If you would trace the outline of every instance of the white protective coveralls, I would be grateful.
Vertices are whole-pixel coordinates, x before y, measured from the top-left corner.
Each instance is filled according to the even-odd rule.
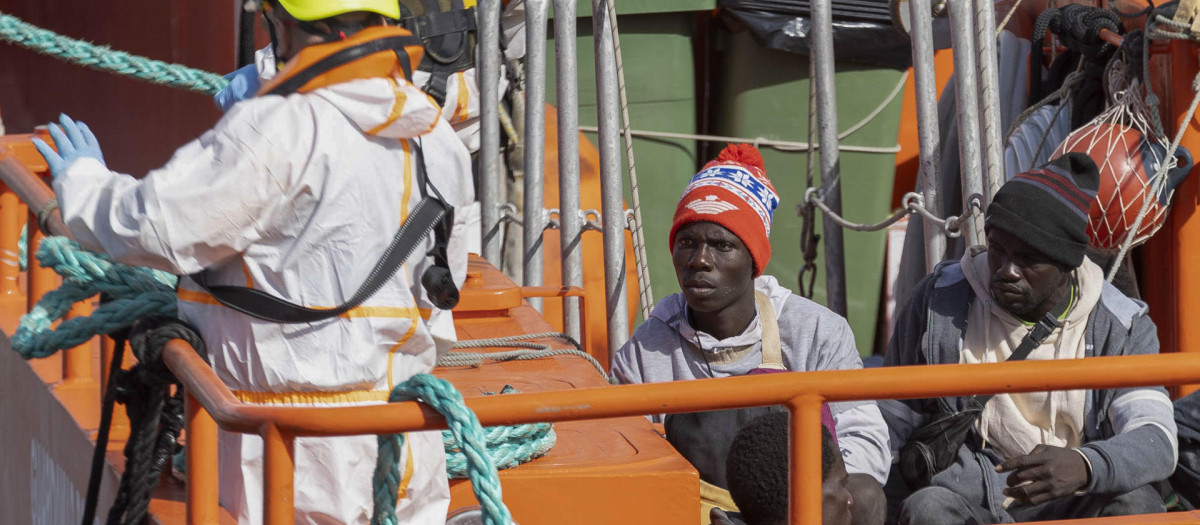
[[[166,165],[139,179],[110,171],[95,159],[80,159],[53,182],[64,218],[72,235],[86,248],[108,253],[117,260],[185,275],[208,269],[210,283],[252,287],[305,306],[330,307],[343,303],[358,290],[405,218],[421,198],[412,148],[419,135],[429,178],[454,207],[473,201],[469,153],[431,99],[402,77],[389,74],[340,83],[289,96],[262,96],[239,103],[211,130],[179,149]],[[257,320],[222,306],[189,279],[180,279],[178,313],[204,336],[213,369],[243,402],[279,405],[324,406],[382,403],[393,385],[434,368],[435,344],[421,314],[425,307],[419,279],[425,263],[420,249],[379,293],[341,317],[312,324],[281,325]],[[297,524],[367,523],[371,513],[371,481],[377,446],[376,436],[295,439],[295,503]],[[409,433],[401,467],[404,478],[397,512],[401,523],[444,524],[449,498],[440,432]],[[221,502],[242,524],[262,522],[262,446],[259,437],[221,433]],[[465,253],[451,245],[451,266],[458,285],[465,276]]]

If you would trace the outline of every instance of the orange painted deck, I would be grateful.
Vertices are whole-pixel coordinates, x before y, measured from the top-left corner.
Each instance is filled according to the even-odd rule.
[[[556,423],[557,444],[546,456],[500,474],[506,502],[520,524],[603,523],[628,522],[631,510],[636,509],[638,523],[694,524],[699,504],[699,475],[651,426],[643,416]],[[607,384],[594,367],[580,356],[558,356],[545,359],[485,364],[478,368],[437,369],[434,374],[450,381],[468,398],[499,391],[507,384],[524,393],[602,387]],[[464,289],[464,300],[456,311],[456,326],[461,341],[555,331],[537,312],[522,301],[516,287],[498,271],[480,259],[472,259],[470,273],[478,272],[491,289],[478,289],[483,294],[469,298],[470,289]],[[452,508],[475,503],[467,480],[451,480]],[[568,347],[563,341],[534,340],[557,347]]]

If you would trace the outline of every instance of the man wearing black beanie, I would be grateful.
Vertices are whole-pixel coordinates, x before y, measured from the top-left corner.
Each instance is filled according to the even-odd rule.
[[[1149,484],[1166,478],[1174,469],[1178,448],[1171,402],[1162,387],[1043,392],[957,398],[879,402],[889,426],[893,456],[901,458],[901,466],[894,466],[888,484],[889,497],[901,497],[898,523],[927,525],[1034,521],[1165,512],[1161,497]],[[1040,168],[1015,175],[996,193],[986,211],[987,251],[969,252],[959,261],[941,264],[915,288],[906,307],[900,310],[884,362],[887,366],[1062,359],[1158,353],[1158,339],[1144,303],[1128,298],[1105,281],[1102,270],[1086,258],[1088,213],[1098,186],[1098,169],[1085,154],[1069,153]],[[913,439],[926,423],[970,408],[978,409],[965,420],[971,425],[962,444]],[[940,462],[912,452],[952,447]]]

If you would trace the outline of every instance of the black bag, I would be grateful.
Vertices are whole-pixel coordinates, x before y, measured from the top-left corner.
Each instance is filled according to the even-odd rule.
[[[914,492],[929,485],[933,476],[950,466],[972,430],[983,409],[994,394],[974,396],[968,399],[963,410],[952,413],[938,415],[914,432],[900,451],[899,464],[901,475]],[[1027,334],[1007,361],[1012,362],[1023,360],[1049,336],[1058,326],[1058,318],[1070,303],[1068,297],[1063,303],[1043,316]]]
[[[941,415],[915,431],[910,437],[908,442],[900,451],[900,471],[910,488],[914,491],[929,485],[933,476],[946,468],[951,464],[984,408],[972,398],[970,408],[954,413]]]

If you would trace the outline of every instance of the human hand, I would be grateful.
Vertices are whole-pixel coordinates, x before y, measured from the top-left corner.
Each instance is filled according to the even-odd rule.
[[[255,64],[249,64],[224,76],[230,82],[214,96],[214,100],[222,111],[227,111],[237,102],[253,97],[259,89],[259,75]]]
[[[94,158],[104,164],[102,153],[95,136],[84,122],[77,123],[65,114],[60,114],[60,124],[49,124],[49,132],[57,147],[57,151],[42,140],[36,137],[32,139],[34,145],[46,160],[52,176],[56,178],[80,158]]]
[[[1008,488],[1003,490],[1003,494],[1023,504],[1038,504],[1072,495],[1087,486],[1089,479],[1089,470],[1083,455],[1078,451],[1066,448],[1043,445],[1038,445],[1028,454],[1012,458],[995,467],[997,472],[1013,472],[1007,477]]]

